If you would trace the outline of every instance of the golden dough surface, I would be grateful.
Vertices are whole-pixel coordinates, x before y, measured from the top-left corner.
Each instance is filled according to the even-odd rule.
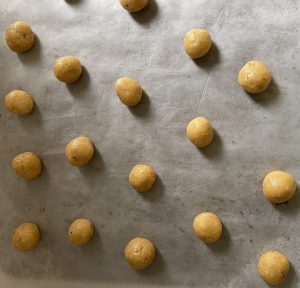
[[[12,24],[7,27],[5,36],[8,47],[14,52],[18,53],[22,53],[27,51],[31,49],[35,41],[35,37],[33,32],[31,28],[28,24],[24,22],[19,21]]]
[[[17,175],[25,179],[29,180],[33,179],[37,177],[41,174],[42,168],[42,164],[40,159],[38,155],[34,153],[30,152],[25,152],[15,156],[15,157],[12,161],[12,166]]]
[[[137,237],[128,242],[126,246],[124,251],[126,260],[130,266],[137,270],[142,270],[146,268],[151,265],[155,258],[155,247],[151,241],[147,239],[139,237]]]
[[[242,88],[244,88],[247,92],[252,93],[260,93],[264,91],[269,85],[271,81],[271,73],[268,68],[265,64],[259,61],[253,60],[254,61],[250,61],[243,66],[240,71],[238,77],[238,82]]]
[[[143,164],[136,164],[132,169],[129,175],[129,181],[133,188],[139,192],[146,192],[150,190],[154,184],[156,180],[156,174],[154,170],[151,166]]]
[[[282,253],[278,251],[268,251],[261,255],[261,256],[258,263],[258,270],[259,274],[263,280],[267,283],[271,285],[277,285],[283,282],[286,278],[290,269],[289,261],[287,257]]]
[[[10,92],[5,96],[5,105],[7,109],[9,112],[14,113],[20,116],[23,116],[29,114],[33,109],[34,103],[32,98],[27,92],[20,90],[14,90]]]
[[[69,227],[68,232],[68,236],[69,240],[72,244],[77,245],[79,246],[84,245],[91,241],[93,237],[94,233],[94,227],[92,223],[89,219],[76,219]]]
[[[39,243],[40,239],[40,233],[39,229],[37,225],[33,223],[24,223],[20,225],[15,229],[15,230],[12,237],[12,243],[14,248],[19,251],[29,251],[37,247]]]
[[[82,71],[82,67],[80,62],[79,59],[73,56],[65,56],[56,60],[56,61],[53,68],[54,73],[57,79],[62,82],[69,84],[73,83],[77,81],[81,75]]]
[[[192,30],[186,33],[184,37],[184,47],[187,54],[193,59],[197,59],[202,57],[206,55],[210,49],[212,44],[211,37],[208,31],[203,29],[192,29]]]

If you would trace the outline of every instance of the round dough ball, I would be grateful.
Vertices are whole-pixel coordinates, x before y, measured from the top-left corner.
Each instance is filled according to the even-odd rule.
[[[272,171],[266,175],[263,181],[263,191],[264,195],[271,203],[278,204],[283,203],[291,199],[295,193],[296,189],[296,184],[295,180],[293,176],[285,172],[281,171]]]
[[[138,164],[133,167],[129,175],[129,181],[133,188],[137,190],[139,192],[146,192],[150,190],[154,184],[156,179],[156,174],[153,168],[147,165],[142,164]]]
[[[199,29],[194,29],[188,32],[187,32],[185,36],[184,37],[184,47],[186,52],[191,58],[195,59],[200,58],[207,54],[210,49],[212,44],[211,37],[208,31],[207,30]]]
[[[148,0],[119,0],[121,5],[122,5],[124,9],[128,10],[130,12],[137,12],[142,10],[143,9],[144,9],[148,2]]]
[[[206,147],[208,145],[212,142],[214,133],[213,134],[213,129],[210,123],[206,118],[202,117],[198,117],[194,119],[188,124],[186,131],[187,135],[187,136],[193,144],[200,148]]]
[[[269,251],[262,254],[260,258],[258,264],[258,271],[262,279],[267,283],[271,285],[277,285],[281,283],[285,280],[290,268],[289,261],[287,257],[282,253],[278,251]]]
[[[19,251],[28,251],[33,249],[37,247],[39,243],[40,239],[40,233],[39,229],[37,225],[33,223],[24,223],[20,225],[15,229],[15,230],[12,237],[12,243],[14,248]]]
[[[27,51],[32,48],[33,45],[35,41],[35,37],[33,32],[31,28],[27,23],[23,22],[15,22],[7,27],[5,36],[8,47],[13,51],[18,53],[22,53]]]
[[[37,177],[41,174],[42,166],[39,156],[34,153],[30,152],[25,152],[16,156],[12,161],[12,166],[15,171],[17,175],[25,179],[29,180],[33,179]]]
[[[207,244],[213,243],[217,241],[221,236],[222,232],[222,224],[218,216],[214,214],[209,212],[205,212],[198,215],[194,218],[193,223],[193,228],[196,235],[203,241]]]
[[[26,115],[30,113],[33,109],[34,103],[32,98],[27,92],[20,90],[13,90],[5,96],[5,105],[7,109],[7,110],[20,116]]]
[[[259,61],[257,61],[253,60],[245,64],[240,71],[238,77],[238,82],[242,88],[244,88],[247,92],[254,93],[260,93],[264,91],[269,85],[271,81],[271,73],[266,65]]]
[[[118,79],[115,84],[115,90],[117,95],[122,103],[129,107],[131,107],[137,105],[140,101],[141,100],[143,91],[139,83],[135,80],[131,78],[127,77],[123,77],[123,78]]]
[[[68,230],[68,237],[70,242],[76,245],[80,246],[85,244],[89,242],[92,238],[94,234],[94,228],[92,222],[88,219],[76,219],[70,226]]]
[[[94,148],[92,142],[86,137],[81,136],[77,138],[76,138],[69,142],[67,146],[66,147],[66,155],[67,159],[71,165],[76,166],[83,166],[87,164],[87,163],[91,161],[94,155]]]
[[[141,270],[146,268],[151,265],[155,258],[155,247],[152,242],[144,238],[137,237],[128,242],[128,243],[125,248],[124,253],[125,251],[125,257],[127,261],[130,266],[137,270]]]
[[[58,59],[56,61],[53,68],[56,78],[61,81],[69,84],[74,82],[78,80],[81,75],[82,71],[81,63],[80,62],[76,57],[70,56],[66,56]]]

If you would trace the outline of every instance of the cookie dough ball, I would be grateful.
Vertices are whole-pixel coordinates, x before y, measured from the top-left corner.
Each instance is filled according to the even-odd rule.
[[[186,131],[187,135],[187,136],[193,144],[200,148],[206,147],[208,145],[212,142],[213,138],[213,128],[210,123],[206,118],[202,117],[198,117],[194,119],[188,124]]]
[[[141,100],[143,91],[139,83],[135,80],[131,78],[127,77],[123,77],[123,78],[118,79],[115,84],[115,90],[117,95],[122,103],[129,107],[131,107],[137,105],[140,101]]]
[[[214,214],[209,212],[205,212],[198,215],[194,218],[193,223],[193,228],[196,235],[203,241],[207,244],[213,243],[217,241],[220,237],[222,233],[222,224],[218,216]]]
[[[37,177],[41,174],[42,166],[39,156],[34,153],[30,152],[25,152],[16,156],[12,161],[12,166],[15,171],[17,175],[25,179],[29,180],[33,179]]]
[[[259,61],[254,60],[247,63],[243,66],[239,73],[238,78],[238,82],[242,88],[244,88],[247,92],[254,93],[260,93],[264,91],[269,85],[271,81],[271,73],[268,68],[265,64]]]
[[[24,223],[20,225],[15,229],[15,230],[12,237],[12,243],[14,248],[19,251],[28,251],[33,249],[37,247],[39,243],[40,239],[40,233],[39,229],[37,225],[33,223]]]
[[[27,92],[20,90],[13,90],[5,96],[5,105],[7,109],[7,110],[20,116],[26,115],[30,113],[33,109],[34,103],[32,98]]]
[[[283,203],[291,199],[295,193],[296,189],[296,184],[295,180],[293,176],[285,172],[281,171],[272,171],[266,175],[263,181],[263,191],[264,195],[271,203],[278,204]]]
[[[67,146],[66,147],[66,155],[67,159],[71,165],[76,166],[83,166],[87,164],[87,163],[91,161],[94,155],[94,148],[92,142],[86,137],[81,136],[77,138],[76,138],[69,142]]]
[[[13,51],[18,53],[22,53],[27,51],[32,48],[33,45],[35,41],[35,37],[33,32],[31,28],[27,23],[23,22],[15,22],[7,27],[5,36],[8,47]]]
[[[70,56],[66,56],[60,58],[56,60],[53,70],[55,75],[57,79],[68,84],[72,83],[78,80],[81,75],[82,71],[82,69],[80,61],[76,57]]]
[[[261,256],[258,263],[258,271],[262,279],[267,283],[271,285],[277,285],[281,283],[285,280],[290,268],[289,261],[287,257],[282,253],[278,251],[269,251],[261,255]]]
[[[130,12],[137,12],[142,10],[143,9],[144,9],[148,2],[148,0],[120,0],[120,4],[122,5],[124,9],[128,10]]]
[[[151,265],[155,258],[155,247],[152,242],[144,238],[141,238],[137,237],[128,242],[128,243],[125,248],[125,257],[127,261],[130,266],[137,270],[142,270],[146,268]]]
[[[156,174],[153,168],[148,165],[140,164],[138,164],[133,167],[129,175],[129,181],[133,188],[137,190],[139,192],[146,192],[150,190],[154,184],[156,179]]]
[[[68,235],[69,241],[73,244],[80,246],[85,244],[89,242],[92,238],[94,234],[94,228],[92,222],[88,219],[76,219],[70,226],[68,230]]]
[[[210,35],[208,31],[201,29],[194,29],[190,31],[185,34],[184,39],[184,47],[186,52],[191,58],[195,59],[200,58],[207,54],[211,47],[212,43]]]

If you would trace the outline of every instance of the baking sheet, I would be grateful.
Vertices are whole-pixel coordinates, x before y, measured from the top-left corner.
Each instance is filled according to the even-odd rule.
[[[261,194],[261,182],[265,174],[271,170],[280,169],[288,171],[300,180],[299,85],[299,18],[300,1],[248,1],[198,0],[182,1],[152,0],[143,12],[129,15],[116,0],[33,1],[2,0],[0,6],[0,31],[4,32],[7,25],[22,19],[30,24],[38,39],[34,48],[26,54],[18,55],[9,51],[3,38],[0,42],[0,94],[2,98],[12,89],[23,89],[29,92],[36,100],[36,109],[32,115],[20,118],[10,114],[0,104],[0,171],[1,175],[0,228],[0,251],[1,287],[131,287],[135,286],[222,287],[266,287],[256,272],[256,264],[260,254],[269,249],[280,249],[290,258],[292,269],[283,287],[299,287],[300,259],[299,255],[300,207],[299,192],[287,205],[271,206]],[[252,97],[242,91],[236,82],[237,74],[243,63],[256,58],[266,63],[272,72],[274,81],[262,96]],[[158,248],[158,256],[152,267],[140,273],[130,269],[123,258],[123,247],[134,236],[141,236],[151,239]],[[193,233],[191,225],[194,215],[205,210],[216,212],[222,219],[225,229],[222,240],[211,246],[205,246]],[[78,134],[90,137],[97,149],[96,157],[88,167],[78,169],[69,165],[64,156],[65,145]],[[40,226],[43,238],[39,248],[29,253],[16,253],[9,242],[15,226],[26,221],[33,221]],[[198,61],[189,60],[183,49],[182,37],[188,30],[199,27],[209,29],[214,43],[212,49],[206,57]],[[44,166],[43,175],[35,181],[27,182],[16,177],[10,166],[11,159],[17,154],[26,151],[40,153]],[[214,142],[202,151],[191,145],[185,136],[185,129],[188,122],[199,114],[210,119],[216,131]],[[122,105],[114,94],[113,87],[115,80],[126,75],[138,79],[145,91],[142,103],[135,108],[129,109]],[[80,82],[68,86],[57,81],[52,73],[52,66],[56,58],[65,55],[78,56],[85,68]],[[127,177],[132,166],[141,162],[152,164],[159,176],[155,188],[147,194],[138,194],[128,185]],[[81,248],[74,248],[67,241],[66,230],[75,217],[88,217],[94,222],[98,233],[91,244]]]

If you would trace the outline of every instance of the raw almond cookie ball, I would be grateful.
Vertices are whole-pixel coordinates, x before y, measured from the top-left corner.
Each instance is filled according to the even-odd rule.
[[[15,230],[12,237],[12,243],[14,248],[19,251],[28,251],[33,249],[37,247],[39,243],[40,239],[40,233],[39,229],[37,225],[33,223],[24,223],[20,225],[15,229]]]
[[[115,90],[117,95],[122,103],[129,107],[131,107],[137,105],[140,101],[141,100],[143,91],[139,83],[135,80],[131,78],[127,77],[123,77],[123,78],[118,79],[115,84]]]
[[[128,242],[128,243],[125,248],[125,257],[127,261],[130,266],[137,270],[142,270],[146,268],[151,265],[155,258],[155,247],[152,242],[144,238],[137,237]]]
[[[30,152],[25,152],[16,156],[12,161],[12,166],[17,175],[25,179],[29,180],[33,179],[37,177],[41,174],[42,168],[42,164],[40,159],[39,156],[34,153]]]
[[[151,166],[143,164],[138,164],[133,167],[129,175],[129,181],[133,188],[139,192],[146,192],[150,190],[154,184],[156,179],[156,174],[154,170]]]
[[[206,118],[202,117],[198,117],[194,119],[188,124],[186,131],[187,135],[187,136],[193,144],[200,148],[206,147],[208,145],[212,142],[214,133],[213,132],[213,128],[209,121]]]
[[[212,44],[211,37],[208,31],[207,30],[199,29],[194,29],[188,32],[187,32],[185,36],[184,37],[184,47],[186,52],[191,58],[195,59],[200,58],[207,54],[210,49]]]
[[[286,278],[290,268],[289,261],[287,257],[282,253],[278,251],[269,251],[262,254],[260,258],[258,264],[258,271],[262,279],[267,283],[271,285],[277,285],[283,282]]]
[[[244,88],[247,92],[254,93],[260,93],[264,91],[269,85],[271,81],[271,73],[268,68],[265,64],[259,61],[254,60],[245,64],[240,71],[238,77],[238,82],[242,88]]]
[[[33,32],[31,28],[27,23],[23,22],[15,22],[7,27],[5,36],[8,47],[13,51],[18,53],[22,53],[27,51],[31,49],[35,41],[35,37]]]
[[[142,10],[143,9],[144,9],[148,2],[148,0],[120,0],[120,4],[122,5],[124,9],[128,10],[130,12],[137,12]]]
[[[66,147],[66,155],[67,159],[71,165],[76,166],[83,166],[87,164],[87,163],[91,161],[94,155],[94,148],[92,142],[86,137],[81,136],[77,138],[76,138],[69,142],[67,146]]]
[[[214,214],[209,212],[205,212],[198,215],[194,218],[193,223],[193,228],[196,235],[203,241],[207,244],[213,243],[217,241],[221,237],[222,231],[222,224],[218,216]]]
[[[80,246],[85,244],[89,242],[93,237],[94,233],[94,228],[92,222],[88,219],[76,219],[70,226],[68,230],[68,235],[69,241],[73,244]]]
[[[30,113],[33,109],[34,103],[32,98],[27,92],[20,90],[13,90],[5,96],[5,105],[7,109],[7,110],[20,116],[26,115]]]
[[[76,57],[70,56],[66,56],[58,59],[56,61],[53,68],[54,73],[57,79],[68,84],[73,83],[78,80],[81,75],[82,71],[82,69],[80,61]]]
[[[295,180],[293,176],[285,172],[281,171],[272,171],[266,175],[263,181],[263,193],[266,198],[272,203],[277,204],[283,203],[291,199],[295,193],[296,189],[296,184]]]

